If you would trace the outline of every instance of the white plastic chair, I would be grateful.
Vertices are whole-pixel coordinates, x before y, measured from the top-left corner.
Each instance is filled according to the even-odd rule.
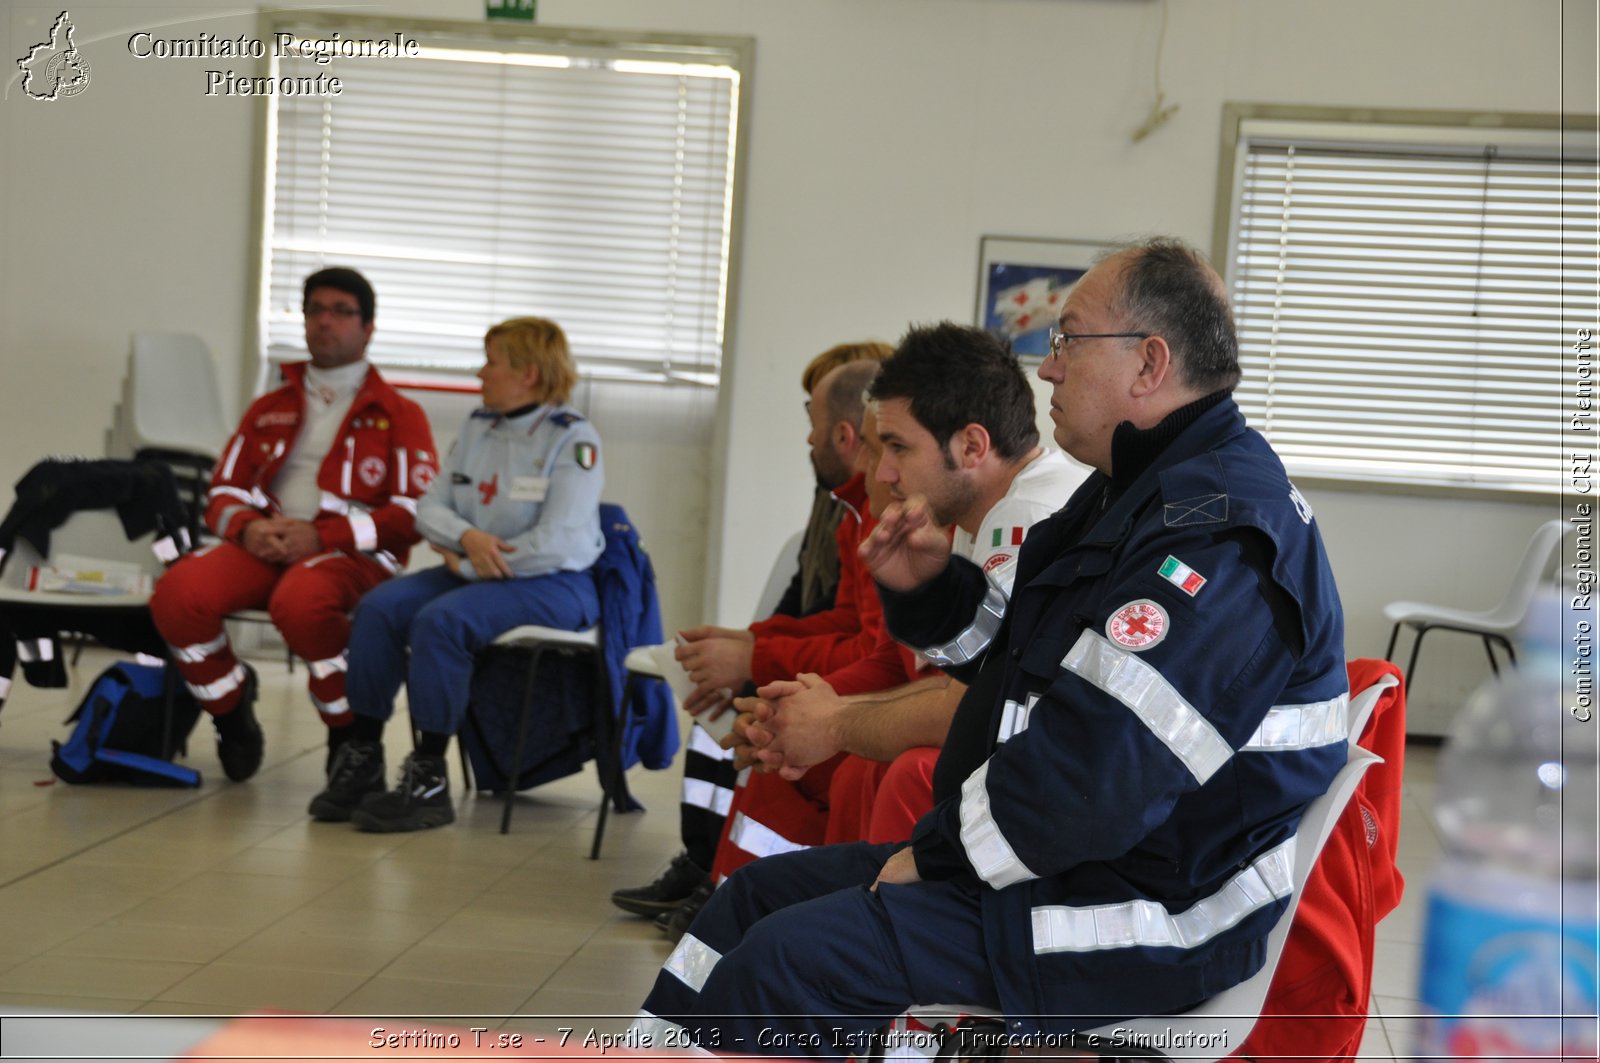
[[[128,403],[129,441],[135,453],[151,449],[215,459],[229,434],[229,427],[224,420],[214,363],[203,340],[190,333],[133,333],[131,341]]]
[[[158,460],[170,466],[190,513],[190,534],[198,540],[204,530],[202,521],[212,468],[231,430],[225,421],[212,358],[202,339],[190,333],[133,333],[119,428],[129,456]]]
[[[1510,638],[1524,618],[1549,560],[1560,542],[1574,526],[1557,518],[1542,524],[1534,533],[1501,601],[1491,609],[1476,612],[1411,601],[1393,602],[1384,607],[1384,616],[1394,624],[1384,659],[1392,661],[1401,628],[1408,627],[1416,630],[1409,661],[1403,672],[1408,692],[1414,681],[1414,673],[1423,637],[1431,630],[1438,629],[1478,635],[1482,640],[1493,671],[1498,674],[1499,666],[1493,648],[1497,642],[1514,664],[1515,654]]]
[[[804,537],[803,529],[791,535],[778,552],[761,595],[754,615],[757,620],[764,619],[772,615],[794,575],[798,564],[799,550]]]
[[[76,510],[51,532],[48,556],[41,554],[26,539],[18,538],[0,570],[0,619],[12,615],[49,620],[60,633],[93,630],[88,613],[105,612],[107,621],[146,616],[154,582],[165,572],[165,559],[175,556],[176,544],[152,532],[129,541],[115,510]],[[145,585],[112,592],[33,589],[36,571],[70,558],[89,563],[72,565],[80,570],[98,568],[127,570],[142,577]],[[174,750],[172,701],[177,681],[176,668],[167,670],[163,750]]]
[[[1215,1063],[1243,1043],[1258,1020],[1306,884],[1319,855],[1368,768],[1383,761],[1383,757],[1352,744],[1346,764],[1325,793],[1307,807],[1295,836],[1293,887],[1288,906],[1268,936],[1266,962],[1256,975],[1210,998],[1192,1010],[1180,1014],[1126,1020],[1089,1031],[1101,1044],[1156,1045],[1175,1028],[1196,1035],[1191,1043],[1220,1046],[1220,1053],[1184,1051],[1185,1063]],[[1113,1031],[1119,1032],[1114,1042]]]
[[[1244,1042],[1259,1019],[1308,879],[1324,847],[1367,770],[1384,758],[1356,744],[1358,719],[1363,728],[1384,689],[1393,684],[1393,677],[1386,677],[1352,697],[1349,717],[1352,733],[1345,764],[1325,793],[1308,804],[1295,835],[1292,889],[1288,906],[1266,939],[1266,962],[1257,974],[1207,1000],[1190,1011],[1177,1014],[1128,1019],[1078,1033],[1076,1045],[1123,1046],[1127,1055],[1155,1054],[1139,1047],[1160,1045],[1173,1029],[1181,1029],[1194,1045],[1217,1045],[1220,1051],[1187,1048],[1181,1057],[1186,1063],[1218,1063]],[[996,1013],[964,1005],[939,1004],[913,1007],[908,1013],[930,1028],[944,1027],[953,1034],[968,1032],[981,1044],[985,1023],[999,1021]],[[978,1021],[969,1023],[961,1017],[970,1016]],[[1083,1049],[1091,1057],[1097,1053]]]
[[[136,540],[127,539],[115,510],[76,510],[51,533],[49,557],[40,554],[28,541],[19,538],[0,572],[0,603],[79,608],[136,608],[148,605],[150,589],[108,593],[89,593],[29,589],[34,569],[48,565],[50,558],[72,557],[136,568],[152,585],[166,567],[156,551],[154,532]]]

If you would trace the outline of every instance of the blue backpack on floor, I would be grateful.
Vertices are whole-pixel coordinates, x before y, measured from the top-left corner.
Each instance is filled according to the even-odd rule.
[[[162,786],[200,786],[199,771],[173,763],[162,748],[165,710],[165,666],[121,662],[106,669],[95,679],[83,701],[66,721],[77,725],[66,742],[52,742],[51,770],[63,781],[74,784],[113,781]],[[173,749],[182,749],[200,714],[199,704],[181,685],[173,697],[170,739]]]

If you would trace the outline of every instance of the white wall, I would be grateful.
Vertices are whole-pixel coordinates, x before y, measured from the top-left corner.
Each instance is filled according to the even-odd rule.
[[[1595,13],[1585,0],[1172,0],[1162,79],[1167,98],[1182,108],[1167,126],[1137,146],[1127,137],[1149,110],[1160,5],[1145,0],[543,0],[543,23],[747,35],[756,39],[738,315],[730,330],[728,371],[710,472],[709,531],[704,497],[694,498],[696,430],[680,427],[667,455],[640,444],[627,463],[632,483],[653,492],[639,513],[659,569],[673,574],[667,612],[677,623],[692,620],[702,582],[710,616],[733,623],[747,617],[780,541],[804,519],[808,496],[797,375],[810,355],[841,339],[896,338],[908,322],[972,315],[978,239],[983,233],[1095,239],[1164,231],[1209,245],[1224,101],[1512,111],[1593,111]],[[129,32],[192,17],[180,32],[255,33],[253,18],[208,18],[211,4],[98,1],[71,5],[95,80],[82,96],[46,105],[22,99],[14,80],[0,108],[0,406],[0,483],[14,479],[41,453],[98,450],[132,328],[189,328],[208,339],[228,384],[238,385],[247,310],[257,126],[251,102],[201,97],[203,62],[138,63],[123,46]],[[1308,485],[1342,580],[1352,656],[1383,652],[1382,603],[1396,596],[1488,605],[1507,561],[1555,506],[1355,493]],[[1477,650],[1439,635],[1426,654],[1413,717],[1445,712],[1486,669]],[[0,12],[0,57],[20,56],[61,8],[16,0]],[[482,3],[385,0],[379,11],[475,19]],[[652,424],[620,408],[602,432],[648,443]],[[685,479],[687,495],[662,496]]]

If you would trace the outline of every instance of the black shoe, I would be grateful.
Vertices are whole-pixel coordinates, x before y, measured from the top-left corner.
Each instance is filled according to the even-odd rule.
[[[350,739],[344,742],[335,750],[328,770],[326,787],[311,800],[308,811],[311,816],[319,821],[336,822],[348,821],[367,795],[382,791],[385,772],[382,742]]]
[[[708,879],[695,892],[670,914],[667,924],[662,930],[675,945],[688,930],[696,917],[712,895],[715,887]]]
[[[694,863],[685,850],[679,853],[660,876],[649,885],[616,890],[611,895],[612,902],[623,910],[636,915],[653,916],[674,910],[688,899],[702,883],[709,882],[709,875]]]
[[[253,705],[257,695],[257,675],[248,664],[242,665],[245,675],[239,700],[229,713],[213,718],[218,738],[218,756],[227,779],[237,782],[245,781],[255,774],[261,765],[264,757],[264,734],[253,712]]]
[[[406,757],[401,767],[399,782],[393,791],[368,794],[351,814],[351,820],[358,829],[371,832],[407,832],[447,825],[455,820],[444,757],[413,752]]]

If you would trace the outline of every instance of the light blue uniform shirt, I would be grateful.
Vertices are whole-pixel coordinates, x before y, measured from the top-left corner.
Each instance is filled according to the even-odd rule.
[[[417,510],[416,529],[430,542],[461,552],[460,536],[471,528],[493,534],[515,547],[505,558],[515,577],[532,577],[559,570],[582,571],[592,566],[604,549],[598,509],[604,480],[598,435],[592,424],[570,406],[546,404],[510,419],[483,408],[470,416]],[[476,579],[470,564],[460,566],[462,577]]]

